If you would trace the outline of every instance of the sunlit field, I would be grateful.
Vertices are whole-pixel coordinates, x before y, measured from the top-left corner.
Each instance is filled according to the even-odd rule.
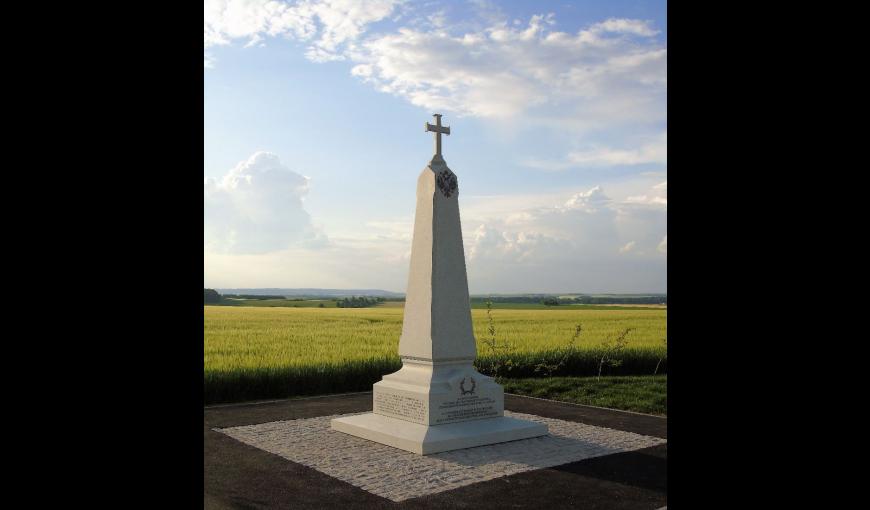
[[[398,307],[352,308],[311,308],[204,306],[204,353],[206,402],[215,402],[366,390],[384,374],[398,369],[401,365],[397,351],[404,309]],[[593,375],[597,373],[601,342],[631,327],[622,366],[605,369],[609,375],[638,375],[651,374],[665,350],[663,340],[666,336],[666,308],[540,310],[499,308],[495,304],[492,314],[497,339],[511,347],[496,356],[483,342],[489,338],[486,309],[473,309],[472,314],[478,346],[478,367],[484,374],[495,359],[512,362],[499,375],[510,377],[528,377],[537,375],[534,369],[538,363],[565,360],[554,375]],[[573,351],[565,351],[577,324],[581,324],[583,329]],[[666,361],[659,366],[659,373],[666,372]]]

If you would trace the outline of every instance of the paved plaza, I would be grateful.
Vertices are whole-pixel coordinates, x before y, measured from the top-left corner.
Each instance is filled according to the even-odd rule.
[[[205,508],[436,508],[633,508],[656,509],[666,505],[667,418],[505,395],[506,415],[548,424],[551,433],[547,436],[422,456],[331,430],[328,422],[337,415],[369,412],[372,408],[372,393],[362,393],[210,407],[205,410],[204,455]]]

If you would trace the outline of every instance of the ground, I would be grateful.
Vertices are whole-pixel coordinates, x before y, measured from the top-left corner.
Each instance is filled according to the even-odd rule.
[[[368,308],[360,309],[205,306],[204,311],[204,388],[206,404],[212,404],[369,390],[385,374],[394,372],[402,366],[397,350],[403,322],[403,310],[399,308]],[[527,309],[493,309],[490,320],[486,310],[471,310],[478,346],[477,368],[484,374],[515,378],[540,376],[538,366],[554,367],[546,370],[553,376],[589,376],[598,374],[604,352],[603,343],[629,329],[628,344],[619,357],[622,362],[618,367],[603,366],[603,375],[648,375],[667,372],[666,343],[667,309],[644,308],[603,310],[562,310]],[[577,325],[582,325],[582,332],[575,337]]]
[[[519,379],[499,378],[498,382],[504,387],[505,392],[566,402],[659,415],[667,415],[667,375],[655,376],[621,376],[526,378]]]
[[[627,453],[621,453],[495,479],[440,493],[395,503],[314,470],[239,442],[211,429],[337,414],[371,411],[371,392],[207,407],[204,412],[204,499],[206,508],[520,508],[657,509],[667,504],[667,444]],[[663,438],[667,438],[667,418],[510,395],[506,395],[505,406],[508,410],[588,424]]]

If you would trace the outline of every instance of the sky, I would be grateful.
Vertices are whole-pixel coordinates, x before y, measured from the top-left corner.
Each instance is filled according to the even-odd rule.
[[[459,200],[470,293],[648,293],[667,292],[667,7],[665,1],[472,1],[330,0],[270,1],[204,1],[204,170],[205,286],[212,288],[376,288],[404,293],[407,283],[414,217],[416,180],[433,154],[433,135],[423,130],[438,112],[452,133],[442,138],[443,156],[459,180]]]

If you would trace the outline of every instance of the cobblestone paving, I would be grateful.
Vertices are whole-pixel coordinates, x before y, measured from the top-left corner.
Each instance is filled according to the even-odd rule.
[[[317,470],[375,494],[397,502],[521,472],[560,465],[590,458],[649,447],[664,443],[665,439],[567,421],[505,411],[505,416],[545,423],[549,428],[549,435],[540,437],[422,456],[332,430],[329,421],[341,415],[273,422],[215,430],[247,444]]]

